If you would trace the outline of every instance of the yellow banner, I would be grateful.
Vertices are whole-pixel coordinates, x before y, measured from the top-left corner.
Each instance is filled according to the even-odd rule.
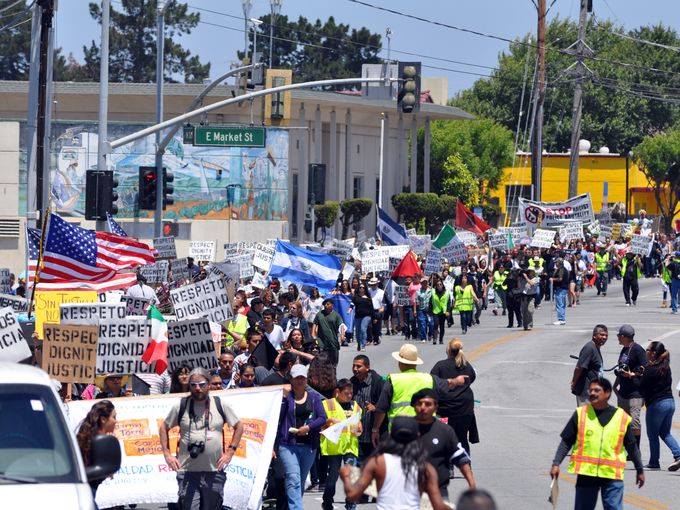
[[[60,324],[60,305],[71,303],[94,303],[98,302],[98,296],[96,291],[36,291],[35,296],[35,330],[41,340],[43,337],[43,324],[49,323]]]

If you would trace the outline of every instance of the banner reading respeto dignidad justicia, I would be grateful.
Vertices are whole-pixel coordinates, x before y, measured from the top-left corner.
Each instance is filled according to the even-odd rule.
[[[520,197],[518,200],[519,208],[519,213],[518,224],[525,224],[529,227],[535,227],[539,225],[543,227],[552,227],[561,225],[569,221],[581,221],[585,224],[594,221],[594,216],[590,194],[586,193],[572,198],[562,202],[542,202],[534,201]]]
[[[178,495],[176,473],[169,469],[163,456],[158,435],[158,424],[165,419],[171,409],[184,394],[172,394],[110,399],[116,408],[117,424],[115,434],[121,443],[122,461],[120,470],[111,478],[104,481],[97,491],[96,503],[101,508],[132,504],[176,502]],[[211,396],[219,396],[221,401],[230,405],[244,425],[244,432],[237,451],[226,470],[227,478],[224,490],[224,505],[233,508],[256,510],[259,506],[272,454],[278,423],[282,393],[282,386],[210,392]],[[70,425],[75,432],[96,400],[82,400],[69,403],[67,409]],[[177,450],[179,428],[170,430],[170,447],[173,452]],[[225,441],[230,441],[231,433],[228,426],[225,430]]]

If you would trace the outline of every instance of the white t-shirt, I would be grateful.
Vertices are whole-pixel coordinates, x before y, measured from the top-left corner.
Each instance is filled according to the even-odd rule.
[[[384,292],[382,289],[375,287],[377,288],[369,288],[369,294],[372,300],[373,306],[375,310],[378,310],[384,306],[383,300],[384,296]]]
[[[132,286],[126,291],[126,296],[138,298],[143,298],[150,299],[152,304],[158,303],[158,299],[156,294],[153,288],[147,285],[137,283]]]
[[[265,331],[265,335],[274,348],[278,350],[282,349],[282,345],[285,339],[284,333],[281,327],[275,324],[272,331],[269,333]]]

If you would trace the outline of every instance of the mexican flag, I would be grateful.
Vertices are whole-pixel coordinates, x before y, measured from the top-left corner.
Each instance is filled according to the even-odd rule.
[[[165,371],[168,365],[167,361],[168,341],[168,333],[167,322],[159,311],[154,305],[150,305],[148,312],[147,317],[151,322],[151,335],[150,340],[142,359],[145,363],[150,364],[156,361],[155,372],[160,375]]]
[[[456,236],[456,231],[450,225],[446,224],[443,227],[436,238],[432,243],[432,246],[435,248],[441,249],[448,245],[452,239]]]

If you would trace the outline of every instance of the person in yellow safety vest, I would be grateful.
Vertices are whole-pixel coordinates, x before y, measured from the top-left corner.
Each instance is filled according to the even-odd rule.
[[[623,279],[623,293],[626,304],[626,306],[631,306],[631,300],[633,306],[635,306],[639,291],[638,279],[642,277],[642,263],[639,256],[629,252],[621,259],[621,275]]]
[[[509,274],[509,268],[505,266],[499,261],[493,274],[493,288],[496,296],[495,303],[496,301],[496,306],[493,311],[494,315],[498,315],[498,308],[502,307],[502,315],[505,316],[507,312],[506,309],[506,298],[507,284],[506,280]]]
[[[353,417],[357,420],[357,424],[347,426],[342,429],[338,441],[334,442],[322,432],[320,436],[320,449],[321,455],[326,456],[328,469],[321,506],[322,510],[332,510],[337,480],[341,466],[346,465],[358,466],[359,444],[358,439],[362,432],[362,428],[360,419],[362,411],[357,402],[353,400],[353,389],[352,382],[348,379],[344,378],[337,381],[334,398],[324,400],[322,404],[327,417],[326,428],[330,427]],[[352,510],[356,509],[356,503],[346,500],[345,505],[346,510]]]
[[[610,254],[606,251],[606,247],[602,244],[599,244],[599,250],[595,255],[595,262],[597,274],[596,286],[597,290],[597,296],[601,295],[606,296],[607,292],[608,278],[608,274],[610,259]]]
[[[449,389],[466,383],[468,376],[462,375],[455,378],[443,379],[433,375],[416,371],[416,367],[423,364],[423,360],[418,355],[417,346],[405,342],[397,352],[392,352],[392,356],[398,363],[400,372],[389,374],[384,384],[374,412],[374,420],[371,432],[371,438],[375,447],[378,443],[381,426],[386,416],[391,421],[397,416],[415,416],[415,412],[411,404],[411,397],[418,391],[425,388],[434,389],[442,398],[447,395]]]
[[[575,510],[595,510],[600,491],[604,510],[623,510],[624,485],[623,480],[626,463],[626,453],[634,465],[637,473],[636,480],[637,486],[641,488],[645,481],[641,456],[631,426],[631,417],[620,408],[609,405],[612,389],[611,383],[604,376],[591,381],[588,392],[589,403],[577,409],[561,434],[562,439],[555,455],[550,473],[552,479],[559,478],[561,461],[571,452],[571,460],[567,472],[577,475],[575,501]]]
[[[468,328],[472,326],[472,314],[474,307],[474,303],[478,303],[479,300],[474,291],[473,286],[469,283],[466,275],[462,275],[460,285],[455,286],[454,290],[455,294],[455,301],[456,307],[460,314],[460,320],[463,335],[467,333]]]

